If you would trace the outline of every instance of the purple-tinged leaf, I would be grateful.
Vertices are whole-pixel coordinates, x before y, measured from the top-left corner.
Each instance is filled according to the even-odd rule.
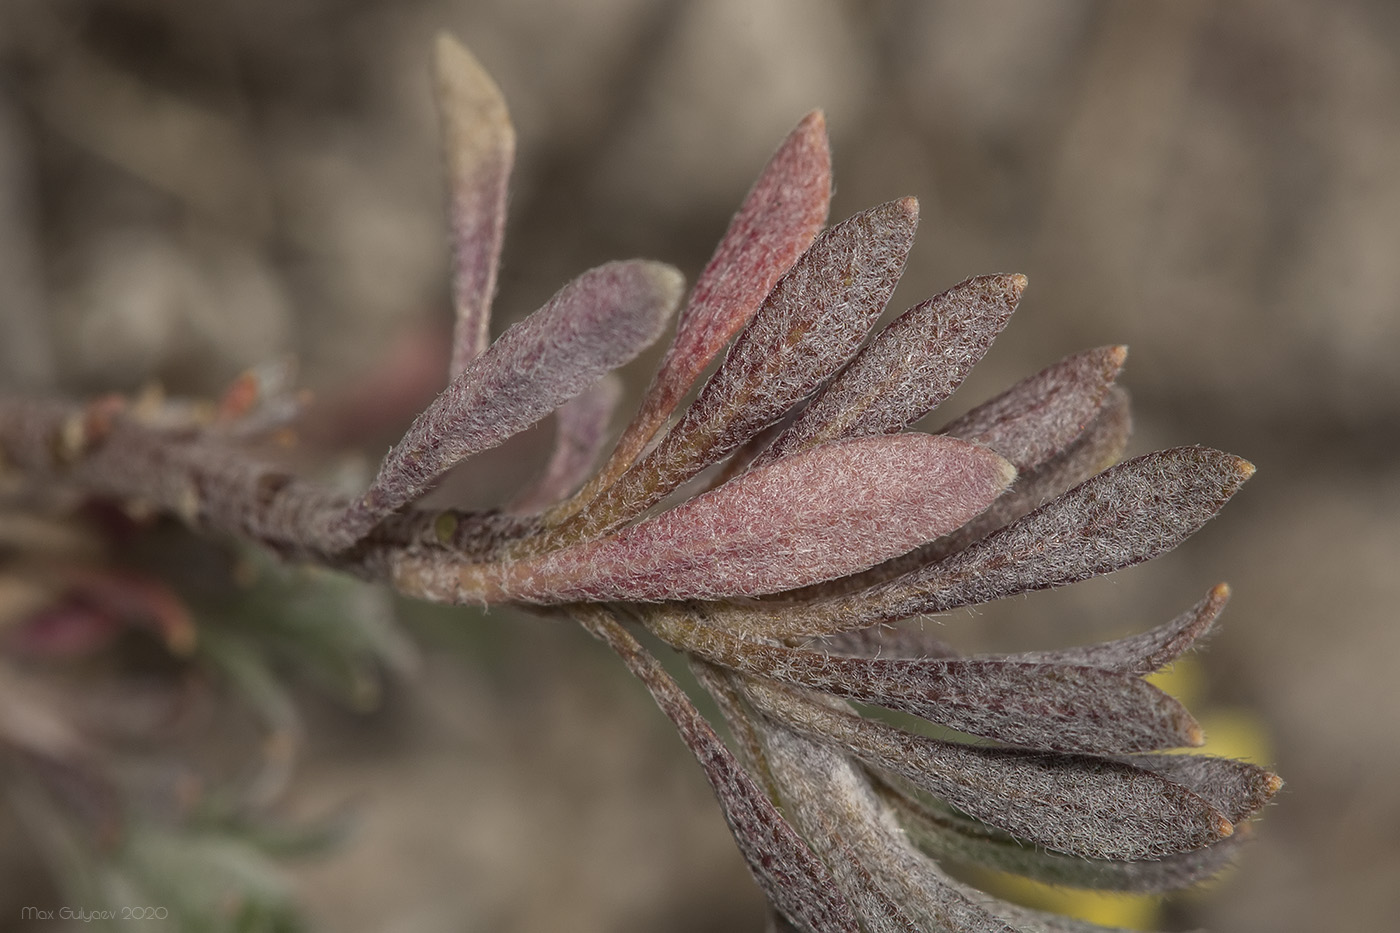
[[[514,159],[515,135],[502,95],[481,64],[451,36],[439,32],[436,45],[435,70],[436,95],[440,113],[454,273],[453,295],[456,320],[450,374],[453,378],[486,349],[489,341],[490,306],[493,300],[505,221],[507,187]]]
[[[1116,386],[1109,389],[1098,414],[1075,440],[1050,459],[1019,475],[1018,482],[983,513],[953,534],[915,555],[900,568],[899,562],[891,562],[888,568],[892,576],[932,562],[964,549],[993,531],[1003,527],[1090,479],[1119,462],[1125,449],[1132,428],[1129,399],[1126,392]]]
[[[603,471],[571,505],[581,505],[627,470],[662,426],[715,355],[751,320],[778,280],[808,248],[827,220],[831,189],[830,156],[823,113],[816,110],[803,119],[779,147],[748,194],[706,267],[701,273],[679,322],[676,337],[666,354],[634,420],[628,426]]]
[[[1170,755],[1138,755],[1126,757],[1124,761],[1136,767],[1154,772],[1171,781],[1186,787],[1206,800],[1233,822],[1248,818],[1269,802],[1282,786],[1282,780],[1275,774],[1248,762],[1211,756],[1174,754]]]
[[[1020,473],[1015,484],[986,510],[953,533],[867,571],[790,594],[791,599],[809,602],[865,590],[946,558],[1087,480],[1118,461],[1126,445],[1131,426],[1127,394],[1114,386],[1108,392],[1098,415],[1075,441],[1050,460],[1027,472]]]
[[[1029,662],[1094,666],[1121,672],[1145,675],[1161,669],[1176,660],[1209,630],[1228,600],[1230,592],[1228,585],[1218,583],[1203,600],[1168,623],[1151,631],[1096,645],[1048,651],[1020,653],[1006,656],[1006,660]]]
[[[511,503],[509,510],[518,514],[537,512],[561,500],[585,481],[596,463],[606,440],[608,426],[623,392],[622,381],[610,373],[593,386],[563,405],[555,412],[556,428],[552,453],[544,472],[531,486]]]
[[[707,625],[684,613],[649,613],[645,623],[662,639],[722,666],[782,682],[906,712],[962,732],[1028,748],[1101,753],[1149,751],[1202,744],[1201,728],[1178,701],[1136,676],[1096,668],[965,659],[841,658],[810,650],[748,640],[728,630]]]
[[[1238,457],[1202,447],[1183,447],[1151,453],[1109,469],[1021,519],[944,560],[866,593],[863,610],[880,621],[981,603],[1027,591],[1069,584],[1148,560],[1174,548],[1208,521],[1255,471],[1252,465]]]
[[[1112,346],[1085,351],[1071,356],[1026,379],[948,425],[939,432],[984,444],[1001,453],[1023,470],[1031,470],[1058,453],[1077,438],[1101,409],[1105,395],[1117,377],[1126,358],[1126,347]]]
[[[1255,471],[1252,465],[1237,457],[1204,447],[1183,447],[1151,453],[1111,468],[1034,511],[945,558],[859,592],[845,593],[802,605],[788,603],[780,607],[730,607],[717,614],[725,623],[762,636],[831,634],[982,603],[1033,590],[1069,584],[1148,560],[1174,548],[1208,521]]]
[[[651,693],[660,708],[670,718],[706,774],[738,844],[756,880],[773,905],[805,933],[857,933],[859,924],[828,870],[798,833],[785,821],[772,802],[710,727],[684,692],[653,657],[607,611],[592,607],[578,607],[575,616],[586,629],[610,646]]]
[[[862,928],[870,933],[905,933],[915,930],[955,930],[964,933],[1019,933],[975,901],[909,842],[860,770],[846,757],[777,725],[766,724],[762,730],[768,757],[782,792],[785,808],[824,858],[861,919]]]
[[[994,275],[972,278],[909,309],[874,338],[825,390],[821,392],[782,436],[754,462],[759,465],[801,449],[833,439],[894,433],[919,419],[949,397],[984,354],[1009,319],[1027,282],[1021,275]]]
[[[730,732],[741,762],[762,785],[770,799],[779,800],[779,794],[768,767],[753,715],[748,709],[737,681],[741,675],[713,665],[695,656],[687,656],[688,665],[698,682],[714,699]]]
[[[824,232],[779,282],[677,425],[646,455],[557,532],[535,543],[540,550],[601,536],[636,516],[705,468],[739,447],[816,389],[854,354],[895,287],[913,241],[918,203],[908,197],[863,212]]]
[[[544,307],[513,327],[456,377],[445,391],[416,419],[402,440],[389,452],[363,500],[349,511],[337,530],[340,546],[349,546],[386,515],[420,498],[452,467],[469,456],[499,444],[539,420],[631,358],[656,339],[679,298],[683,282],[678,272],[663,264],[646,261],[613,262],[588,271],[564,287]]]
[[[1151,860],[1090,859],[1033,846],[1007,833],[961,815],[946,806],[924,796],[915,796],[895,779],[887,782],[878,778],[874,780],[876,792],[893,811],[915,845],[941,861],[982,866],[1019,875],[1057,886],[1137,893],[1163,893],[1184,888],[1213,877],[1228,866],[1249,834],[1237,826],[1235,834],[1203,847]]]
[[[502,600],[547,603],[580,601],[709,599],[767,594],[864,569],[959,526],[997,497],[1015,475],[1007,462],[987,449],[950,438],[912,434],[835,442],[777,461],[611,536],[529,558],[461,568],[463,594],[490,602]]]
[[[914,734],[855,714],[817,696],[752,679],[745,683],[745,693],[757,711],[821,742],[837,745],[871,765],[901,776],[968,815],[1024,841],[1085,858],[1116,859],[1153,859],[1206,846],[1233,833],[1232,823],[1206,799],[1159,774],[1119,761],[1082,755],[1048,754],[949,742]]]
[[[835,655],[860,657],[955,658],[960,653],[951,645],[916,624],[912,625],[881,625],[842,633],[822,639],[818,645],[823,651]]]

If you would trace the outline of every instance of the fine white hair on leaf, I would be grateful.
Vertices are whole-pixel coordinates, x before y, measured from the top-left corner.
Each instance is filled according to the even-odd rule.
[[[508,330],[485,353],[470,363],[414,422],[401,441],[389,452],[362,501],[348,513],[340,531],[345,544],[352,543],[380,518],[418,499],[454,465],[473,454],[498,445],[550,413],[655,341],[678,302],[683,284],[681,274],[667,264],[635,260],[605,264],[583,274],[558,292],[545,306]]]
[[[487,598],[556,603],[590,600],[708,599],[760,595],[844,575],[868,567],[956,528],[994,501],[1015,475],[1008,462],[986,448],[943,436],[909,434],[834,442],[773,463],[613,535],[531,558],[462,567],[463,591],[485,593]]]
[[[488,346],[490,315],[504,231],[507,189],[514,158],[515,133],[501,92],[474,56],[447,33],[438,34],[434,66],[436,96],[439,108],[452,250],[453,298],[456,317],[450,375],[455,376]]]

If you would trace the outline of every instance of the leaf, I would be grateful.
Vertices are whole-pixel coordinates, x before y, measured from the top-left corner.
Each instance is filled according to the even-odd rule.
[[[831,189],[830,156],[823,113],[815,111],[806,116],[779,147],[745,199],[705,269],[701,273],[679,323],[675,339],[668,350],[634,420],[629,425],[604,470],[575,505],[581,505],[614,480],[635,460],[717,353],[751,320],[778,280],[808,248],[827,220]]]
[[[1069,584],[1151,559],[1175,547],[1207,522],[1255,471],[1252,465],[1237,457],[1204,447],[1182,447],[1148,454],[1106,470],[1060,497],[945,558],[859,592],[838,595],[804,605],[725,610],[722,622],[759,635],[829,634],[982,603],[1028,591]]]
[[[1165,667],[1190,648],[1208,632],[1228,599],[1229,587],[1220,583],[1200,602],[1168,623],[1150,631],[1097,645],[1055,650],[980,657],[1013,661],[1091,666],[1133,674],[1150,674]],[[828,637],[820,645],[831,654],[870,657],[884,656],[905,657],[957,657],[958,651],[921,628],[877,626]]]
[[[872,933],[903,933],[914,930],[955,930],[967,933],[1017,933],[1014,929],[988,912],[911,845],[894,824],[866,779],[848,759],[781,726],[768,725],[761,729],[767,754],[783,794],[784,807],[825,859],[859,915],[863,929]]]
[[[1172,781],[1188,788],[1208,801],[1231,820],[1237,822],[1251,816],[1269,802],[1282,786],[1282,781],[1277,775],[1250,763],[1232,759],[1201,755],[1139,755],[1127,757],[1125,761],[1136,767],[1155,772]]]
[[[983,513],[953,534],[903,561],[892,562],[887,566],[888,578],[928,564],[961,550],[1092,478],[1117,463],[1125,450],[1132,426],[1127,393],[1115,386],[1107,391],[1101,408],[1079,436],[1050,459],[1021,473],[1016,484]]]
[[[1112,346],[1085,351],[1071,356],[1022,381],[995,398],[975,408],[938,432],[977,442],[996,450],[1023,470],[1033,469],[1061,451],[1079,435],[1100,410],[1105,394],[1116,379],[1126,357],[1127,347]]]
[[[893,811],[915,845],[938,859],[1005,871],[1053,885],[1131,893],[1164,893],[1188,887],[1219,874],[1237,854],[1249,834],[1240,832],[1204,847],[1151,860],[1089,859],[1032,846],[1003,831],[955,812],[947,805],[903,787],[904,781],[875,779],[876,792]]]
[[[434,73],[441,122],[454,272],[453,295],[456,319],[451,366],[453,378],[485,350],[489,341],[489,321],[504,230],[507,188],[514,158],[515,135],[502,94],[478,61],[449,34],[437,34]]]
[[[683,280],[670,266],[644,261],[608,263],[587,272],[563,288],[544,307],[510,329],[481,356],[468,365],[417,419],[387,457],[362,501],[350,510],[337,531],[342,547],[354,542],[381,518],[421,497],[450,469],[465,458],[499,444],[540,419],[631,358],[656,339],[679,297]]]
[[[569,522],[537,543],[538,549],[549,549],[603,535],[645,510],[701,471],[747,441],[818,387],[853,355],[894,289],[911,245],[917,220],[917,203],[908,197],[862,212],[822,234],[779,282],[677,425],[653,449]]]
[[[771,902],[801,930],[811,933],[859,933],[856,918],[825,865],[787,822],[660,664],[607,611],[591,607],[578,607],[575,616],[586,629],[609,645],[648,689],[659,706],[673,723],[705,772],[752,874]]]
[[[680,612],[653,613],[647,614],[646,624],[662,639],[713,662],[748,673],[910,713],[952,729],[1016,745],[1053,750],[1107,752],[1142,751],[1201,744],[1201,728],[1178,701],[1138,677],[1095,668],[960,659],[851,658],[749,640]]]
[[[989,450],[948,438],[913,434],[835,442],[773,463],[609,537],[531,558],[491,564],[468,564],[461,569],[462,592],[476,599],[553,603],[580,601],[709,599],[766,594],[863,569],[959,526],[986,507],[1012,480],[1011,466]]]
[[[532,485],[512,502],[509,510],[518,514],[526,514],[541,510],[562,499],[584,482],[597,461],[607,437],[608,424],[621,398],[623,390],[621,380],[611,373],[597,383],[559,408],[555,413],[556,429],[551,457],[543,473]]]
[[[960,744],[921,736],[841,710],[795,691],[753,680],[744,689],[755,709],[821,742],[840,745],[870,765],[895,773],[972,817],[1024,841],[1087,859],[1154,859],[1206,846],[1234,832],[1230,821],[1202,797],[1155,773],[1117,760]]]
[[[1118,461],[1126,444],[1131,427],[1126,394],[1115,386],[1109,390],[1099,413],[1075,441],[1045,463],[1019,475],[1015,484],[981,513],[953,533],[865,572],[789,594],[791,599],[810,602],[867,589],[946,558],[1095,475]],[[761,614],[767,610],[750,608],[739,612]]]
[[[758,465],[812,445],[841,438],[893,433],[916,421],[953,393],[1011,317],[1027,280],[1018,274],[974,277],[909,309],[875,337],[764,454],[754,462]]]
[[[1230,592],[1228,585],[1218,583],[1203,600],[1165,625],[1147,632],[1096,645],[1048,651],[1019,653],[1005,657],[1019,661],[1094,666],[1116,671],[1144,675],[1158,671],[1178,658],[1209,630],[1228,600]]]

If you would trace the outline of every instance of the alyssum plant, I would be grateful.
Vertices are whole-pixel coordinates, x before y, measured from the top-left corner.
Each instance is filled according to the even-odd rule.
[[[1102,928],[1009,905],[949,877],[941,865],[976,863],[1067,886],[1145,893],[1180,888],[1218,872],[1240,845],[1238,827],[1279,789],[1278,777],[1245,762],[1165,751],[1201,745],[1201,728],[1178,702],[1143,679],[1180,656],[1212,626],[1228,595],[1223,585],[1162,627],[1118,641],[1057,651],[968,657],[894,622],[1102,575],[1168,551],[1204,524],[1253,472],[1241,458],[1192,446],[1118,462],[1129,428],[1126,396],[1114,384],[1125,349],[1106,347],[1067,357],[930,434],[904,430],[951,395],[1008,320],[1026,283],[1020,275],[976,276],[912,308],[867,340],[901,274],[918,220],[914,199],[891,201],[828,227],[829,157],[821,114],[804,118],[769,162],[686,299],[676,270],[651,261],[617,261],[586,272],[488,346],[488,326],[515,138],[498,90],[466,51],[443,37],[436,61],[451,198],[456,320],[450,383],[390,452],[364,495],[345,500],[257,457],[253,444],[296,414],[292,396],[245,380],[214,412],[105,399],[87,404],[7,398],[0,402],[0,450],[25,481],[168,510],[200,529],[261,544],[287,559],[341,569],[438,603],[512,603],[572,617],[615,650],[651,692],[702,765],[751,870],[773,906],[775,928],[824,933],[861,930],[1050,931]],[[417,505],[451,468],[554,413],[557,447],[540,481],[507,507],[482,513]],[[610,373],[660,336],[678,304],[676,334],[637,413],[597,473],[617,388]],[[719,705],[734,739],[730,748],[633,632],[639,627],[682,652]],[[909,731],[864,711],[870,705],[917,716],[945,730]],[[682,411],[682,401],[726,345],[725,357]]]

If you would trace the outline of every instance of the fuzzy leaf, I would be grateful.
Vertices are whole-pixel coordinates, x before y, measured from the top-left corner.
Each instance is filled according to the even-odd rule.
[[[1028,591],[1069,584],[1151,559],[1175,547],[1207,522],[1255,471],[1252,465],[1242,459],[1207,448],[1185,447],[1155,452],[1115,466],[1034,511],[945,558],[859,592],[841,594],[807,604],[772,607],[733,607],[715,615],[726,624],[767,636],[830,634],[986,602]]]
[[[825,652],[835,655],[861,657],[953,658],[960,654],[953,646],[939,638],[931,631],[915,625],[878,626],[842,633],[822,639],[818,646]]]
[[[1132,427],[1129,400],[1125,391],[1115,386],[1109,389],[1098,414],[1075,440],[1047,461],[1029,469],[1018,477],[1018,482],[983,513],[953,534],[910,558],[907,562],[891,562],[888,567],[889,578],[927,564],[961,550],[1087,481],[1117,463],[1125,450]]]
[[[453,378],[486,349],[489,341],[489,321],[504,230],[507,188],[514,158],[515,134],[501,92],[478,61],[451,36],[439,32],[436,44],[435,69],[436,95],[440,113],[453,258],[453,295],[456,319],[451,368]]]
[[[1268,803],[1282,786],[1282,781],[1277,775],[1247,762],[1211,756],[1174,754],[1170,755],[1140,755],[1125,757],[1124,761],[1136,767],[1158,773],[1165,778],[1188,788],[1209,802],[1229,819],[1235,822],[1248,818]]]
[[[401,441],[389,453],[361,503],[350,512],[340,529],[344,544],[352,543],[379,519],[424,495],[438,479],[461,460],[498,444],[537,421],[631,358],[656,339],[680,296],[683,280],[673,268],[656,262],[630,261],[605,264],[581,275],[555,295],[544,307],[513,327],[467,367],[415,421]]]
[[[464,565],[461,574],[463,592],[479,599],[553,603],[578,601],[712,599],[766,594],[853,572],[872,565],[959,526],[997,497],[1014,476],[1009,464],[989,450],[949,438],[912,434],[835,442],[780,460],[614,535],[531,558],[493,564]]]
[[[1100,410],[1105,394],[1116,379],[1126,357],[1126,347],[1112,346],[1085,351],[1071,356],[1022,381],[995,398],[975,408],[938,432],[984,444],[1001,453],[1023,470],[1033,469],[1061,451],[1079,435]]]
[[[596,608],[580,607],[575,617],[592,633],[615,650],[635,676],[644,683],[663,712],[669,717],[702,767],[754,877],[772,903],[804,933],[858,933],[858,922],[825,865],[786,821],[661,665],[610,614]]]
[[[959,551],[1095,475],[1118,461],[1126,444],[1131,427],[1126,393],[1114,386],[1108,392],[1098,415],[1075,441],[1047,462],[1018,476],[1017,481],[985,511],[951,534],[867,571],[790,594],[792,599],[810,602],[865,590],[941,560]],[[873,631],[868,640],[878,641],[880,634]],[[764,630],[783,631],[770,626]]]
[[[600,536],[639,514],[705,468],[735,450],[817,388],[853,355],[894,289],[911,245],[917,220],[917,202],[910,197],[865,211],[823,233],[778,284],[677,425],[655,447],[576,517],[537,545],[545,549]]]
[[[707,266],[701,273],[679,322],[675,339],[668,350],[634,420],[630,423],[610,460],[582,501],[611,483],[636,459],[716,354],[751,320],[778,280],[808,248],[827,220],[831,189],[830,156],[823,113],[815,111],[802,120],[775,153],[742,204]]]
[[[624,391],[621,380],[611,373],[597,383],[559,408],[555,413],[556,427],[552,453],[544,472],[528,489],[511,503],[510,512],[525,514],[541,510],[559,501],[584,482],[597,461],[607,437],[608,425]]]
[[[1151,860],[1088,859],[1031,846],[1009,834],[955,813],[951,808],[913,794],[890,783],[876,782],[877,793],[894,811],[915,845],[938,859],[995,869],[1020,875],[1052,885],[1133,893],[1163,893],[1184,888],[1211,878],[1227,867],[1248,835],[1240,832],[1204,847]]]
[[[1233,833],[1232,823],[1205,799],[1165,777],[1124,762],[1081,755],[1062,755],[952,743],[906,732],[789,690],[755,680],[746,683],[746,694],[758,710],[822,742],[838,744],[869,764],[899,775],[974,818],[1025,841],[1080,857],[1107,859],[1155,859],[1210,844]]]
[[[1228,600],[1230,592],[1228,585],[1219,584],[1200,602],[1168,623],[1151,631],[1096,645],[1049,651],[1020,653],[1006,656],[1007,660],[1093,666],[1126,673],[1145,675],[1161,669],[1178,658],[1209,630]]]
[[[1111,468],[1023,518],[941,562],[869,592],[866,611],[896,612],[898,618],[981,603],[1031,590],[1068,584],[1145,561],[1173,548],[1209,520],[1254,472],[1253,466],[1242,459],[1207,448],[1189,447],[1155,452]]]
[[[754,464],[761,464],[812,445],[835,439],[893,433],[916,421],[950,396],[982,356],[1012,315],[1027,280],[1018,274],[975,277],[911,308],[885,328],[802,413],[798,419]]]
[[[910,713],[960,731],[1016,745],[1053,750],[1098,752],[1145,751],[1201,744],[1201,728],[1178,701],[1138,677],[1095,668],[962,659],[851,658],[749,640],[676,612],[650,614],[646,622],[661,638],[720,665],[764,677]]]
[[[1016,929],[989,913],[910,844],[876,796],[868,781],[847,758],[779,726],[762,728],[765,748],[783,795],[784,806],[826,860],[861,919],[862,928],[871,933],[904,933],[915,930],[955,930],[961,933],[1017,933]]]

